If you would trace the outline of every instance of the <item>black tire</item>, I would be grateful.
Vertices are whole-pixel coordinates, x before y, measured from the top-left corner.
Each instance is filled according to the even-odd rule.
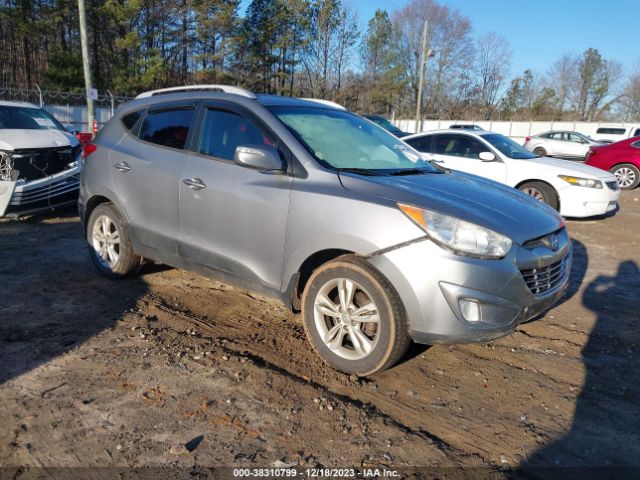
[[[143,262],[143,258],[134,253],[128,230],[127,225],[122,216],[115,206],[110,203],[99,204],[92,212],[86,225],[86,230],[85,234],[90,257],[92,261],[101,274],[109,278],[123,278],[134,274],[138,272]],[[117,232],[119,240],[118,245],[113,247],[117,254],[117,261],[111,262],[109,258],[105,259],[102,257],[94,244],[93,233],[96,226],[96,222],[107,217],[112,223],[109,229],[112,233]]]
[[[402,358],[411,343],[405,309],[397,292],[387,279],[374,267],[362,258],[352,255],[345,255],[320,266],[311,275],[304,289],[302,300],[302,315],[307,338],[318,355],[328,364],[334,368],[345,373],[365,376],[380,372],[390,367]],[[359,328],[358,334],[371,334],[366,330],[375,328],[373,347],[363,358],[354,359],[345,358],[327,346],[316,322],[316,313],[326,329],[335,328],[342,321],[316,311],[315,303],[319,292],[338,279],[348,279],[358,284],[353,295],[353,307],[363,307],[355,303],[364,298],[363,303],[373,303],[377,309],[379,319],[378,323],[355,323],[351,321],[352,328]],[[339,330],[341,335],[339,351],[353,350],[354,355],[358,353],[351,342],[351,337]]]
[[[624,190],[632,190],[636,188],[640,185],[640,170],[635,165],[631,164],[620,164],[611,168],[610,172],[617,176],[619,187]],[[624,177],[622,176],[623,171],[625,173]],[[623,181],[623,177],[625,180]]]
[[[547,152],[546,151],[543,147],[535,147],[533,151],[534,154],[540,156],[547,156]]]
[[[530,195],[534,198],[545,203],[556,210],[559,208],[559,202],[557,193],[553,187],[543,182],[528,182],[519,186],[519,190]]]

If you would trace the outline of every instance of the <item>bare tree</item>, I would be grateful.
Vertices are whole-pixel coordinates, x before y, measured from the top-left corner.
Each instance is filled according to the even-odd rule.
[[[498,106],[502,90],[505,85],[510,66],[511,51],[507,40],[503,37],[493,32],[490,32],[480,37],[477,43],[476,73],[478,81],[478,101],[482,116],[486,119],[490,119]]]
[[[575,80],[579,61],[578,57],[574,54],[564,54],[552,65],[547,75],[548,85],[555,90],[557,100],[556,105],[557,119],[562,121],[568,103],[570,91]]]
[[[622,98],[621,112],[625,121],[633,121],[635,122],[640,121],[640,64],[639,62],[634,71],[630,74],[624,90],[624,94]]]

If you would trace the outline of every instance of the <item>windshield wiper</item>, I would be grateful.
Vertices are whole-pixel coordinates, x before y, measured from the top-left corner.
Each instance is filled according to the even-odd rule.
[[[352,173],[363,175],[374,176],[382,176],[385,174],[375,170],[362,168],[352,167],[344,167],[335,169],[339,172]]]
[[[423,168],[409,168],[405,169],[401,169],[389,172],[388,171],[388,175],[397,176],[410,175],[414,175],[426,173],[432,173],[429,169]]]

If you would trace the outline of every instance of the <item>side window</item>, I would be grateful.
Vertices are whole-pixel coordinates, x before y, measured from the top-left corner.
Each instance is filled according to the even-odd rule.
[[[237,114],[221,110],[210,109],[206,112],[199,144],[198,151],[203,154],[227,160],[233,160],[236,148],[242,145],[274,145],[274,142],[268,137],[256,126],[251,122]]]
[[[596,133],[601,134],[606,134],[621,135],[625,133],[627,129],[623,128],[609,128],[603,127],[597,129]]]
[[[546,139],[550,138],[552,134],[550,133],[547,133],[539,135],[540,138],[544,138]]]
[[[471,137],[463,135],[438,135],[436,139],[435,153],[443,155],[455,156],[473,159],[478,159],[481,152],[490,150],[480,142]]]
[[[127,130],[131,130],[134,126],[143,113],[143,110],[139,110],[125,115],[121,117],[121,120],[123,124]]]
[[[558,132],[555,132],[551,134],[550,133],[548,138],[555,140],[562,140],[562,133]]]
[[[423,136],[407,140],[405,142],[420,152],[424,152],[429,153],[431,152],[431,146],[432,136]]]
[[[149,112],[144,119],[139,134],[139,138],[146,141],[163,146],[179,149],[184,149],[189,131],[193,121],[195,109],[191,108],[177,108],[154,111]]]
[[[633,137],[640,136],[640,128],[636,129],[633,135]]]
[[[578,143],[583,143],[584,141],[584,140],[581,136],[571,133],[569,133],[569,139],[571,142]]]

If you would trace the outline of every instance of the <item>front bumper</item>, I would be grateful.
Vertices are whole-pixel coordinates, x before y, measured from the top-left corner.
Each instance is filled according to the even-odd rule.
[[[567,288],[572,256],[572,247],[565,231],[557,251],[538,245],[531,247],[514,247],[508,256],[500,260],[483,260],[455,255],[444,250],[429,240],[423,240],[368,259],[391,281],[399,294],[408,316],[412,338],[419,343],[466,343],[486,341],[506,335],[514,331],[517,325],[542,314],[554,305],[562,296]],[[481,321],[473,322],[466,321],[460,306],[460,299],[470,300],[480,305]]]
[[[75,204],[78,198],[81,165],[74,167],[51,176],[25,183],[15,182],[1,182],[5,188],[0,190],[4,190],[10,196],[5,209],[0,209],[0,216],[18,216],[36,213]]]
[[[603,188],[599,189],[573,186],[569,186],[559,191],[560,203],[560,214],[565,217],[583,218],[595,216],[604,215],[616,209],[618,205],[620,193],[619,189],[614,190],[603,181]],[[611,181],[616,182],[614,176]]]

